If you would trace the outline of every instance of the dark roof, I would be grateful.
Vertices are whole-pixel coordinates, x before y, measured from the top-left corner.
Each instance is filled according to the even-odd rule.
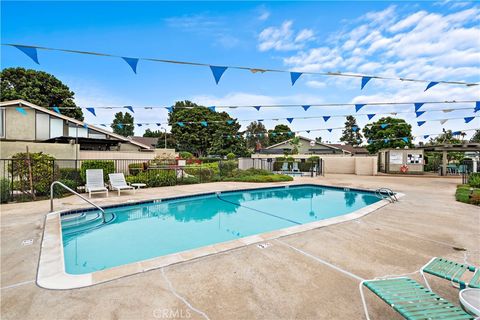
[[[123,141],[115,139],[103,139],[95,138],[79,137],[59,136],[61,137],[57,137],[51,138],[40,142],[49,143],[69,143],[73,140],[78,141],[79,144],[83,144],[87,143],[94,144],[117,145]]]
[[[329,144],[327,145],[332,146],[349,152],[353,154],[367,154],[369,153],[367,149],[363,147],[359,147],[346,144],[347,145],[339,144]]]
[[[154,149],[156,146],[159,138],[157,137],[148,137],[132,136],[131,139],[132,140],[142,144],[150,146],[151,149]]]

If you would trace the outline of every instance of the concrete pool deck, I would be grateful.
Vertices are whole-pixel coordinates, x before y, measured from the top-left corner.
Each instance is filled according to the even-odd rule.
[[[263,249],[254,244],[229,251],[145,272],[86,288],[60,291],[47,290],[38,287],[35,282],[45,214],[49,211],[49,201],[1,205],[1,307],[2,319],[174,319],[363,319],[363,314],[358,287],[359,280],[324,263],[329,263],[358,277],[366,279],[386,275],[410,273],[417,270],[433,256],[441,256],[455,260],[480,265],[480,208],[454,201],[455,186],[460,179],[445,178],[337,175],[316,178],[297,178],[294,183],[308,183],[314,181],[321,184],[374,189],[385,186],[406,194],[399,202],[382,208],[359,219],[303,232],[269,241],[270,245]],[[120,198],[112,194],[109,198],[93,197],[98,205],[195,193],[239,189],[258,184],[224,182],[140,190],[136,195],[125,192]],[[387,305],[368,292],[367,299],[372,319],[400,319]],[[448,282],[430,278],[433,290],[453,302],[458,302],[458,293]],[[69,197],[55,200],[55,211],[83,206],[80,199]],[[34,239],[32,245],[22,245],[22,240]],[[412,278],[419,280],[419,274],[413,274]]]

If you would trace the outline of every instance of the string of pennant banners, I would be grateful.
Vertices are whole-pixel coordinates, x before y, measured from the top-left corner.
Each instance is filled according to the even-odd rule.
[[[217,85],[227,69],[247,70],[254,74],[259,73],[263,74],[267,72],[278,73],[286,73],[290,75],[291,86],[293,86],[300,77],[305,74],[325,76],[337,77],[361,78],[360,89],[363,90],[367,83],[374,79],[383,80],[390,80],[408,82],[427,83],[424,92],[439,84],[474,86],[480,85],[477,83],[458,81],[429,80],[398,77],[392,77],[377,75],[370,75],[354,73],[332,72],[304,72],[265,68],[252,67],[228,65],[222,66],[196,62],[165,59],[121,56],[112,54],[89,51],[85,51],[37,46],[21,44],[14,44],[6,43],[1,45],[14,47],[21,51],[36,63],[39,64],[38,54],[38,50],[51,51],[55,51],[78,54],[107,57],[115,58],[119,58],[128,64],[136,75],[139,61],[146,61],[173,64],[206,67],[210,69]]]

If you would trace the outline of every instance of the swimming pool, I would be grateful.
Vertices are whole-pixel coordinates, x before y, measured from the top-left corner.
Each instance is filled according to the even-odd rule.
[[[373,192],[315,185],[299,185],[295,186],[267,188],[225,192],[149,201],[105,208],[108,224],[102,224],[97,210],[68,212],[62,216],[62,237],[64,268],[67,274],[78,275],[91,273],[131,263],[260,234],[276,230],[293,227],[348,214],[380,201]]]

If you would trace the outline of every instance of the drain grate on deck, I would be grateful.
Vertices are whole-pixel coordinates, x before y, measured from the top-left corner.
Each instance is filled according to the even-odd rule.
[[[267,242],[263,243],[261,243],[257,245],[258,248],[263,249],[267,248],[271,246],[271,243]]]
[[[27,239],[22,241],[22,246],[28,246],[33,244],[33,239]]]

